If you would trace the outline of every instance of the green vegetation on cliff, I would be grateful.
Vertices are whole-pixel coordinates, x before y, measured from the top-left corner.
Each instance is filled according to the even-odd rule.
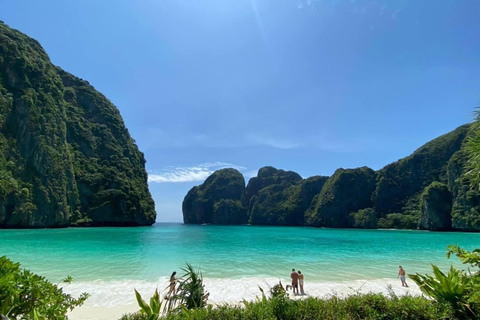
[[[452,194],[453,200],[451,216],[452,216],[452,228],[470,231],[476,231],[480,230],[480,191],[479,191],[476,178],[472,176],[473,172],[466,162],[469,152],[466,143],[463,148],[455,153],[450,160],[448,164],[448,187]],[[476,130],[480,130],[475,126],[471,133],[477,135]]]
[[[247,206],[249,223],[260,225],[308,225],[320,227],[363,228],[394,228],[411,229],[480,231],[480,190],[471,186],[472,159],[480,158],[468,158],[468,143],[477,136],[474,130],[480,130],[480,126],[464,125],[427,143],[409,156],[388,165],[376,172],[366,167],[354,169],[339,169],[330,177],[315,176],[304,180],[296,172],[280,170],[272,167],[261,168],[256,177],[250,179],[244,193]],[[188,208],[194,208],[200,204],[189,195],[185,199],[191,201]],[[204,219],[193,223],[204,223]],[[204,196],[201,201],[209,201]],[[194,187],[189,194],[196,192]],[[466,166],[469,160],[470,167]]]
[[[263,225],[295,225],[302,221],[302,213],[300,209],[300,199],[299,197],[301,189],[300,185],[302,180],[301,176],[291,171],[278,170],[272,167],[264,167],[259,170],[257,177],[250,179],[245,191],[247,199],[249,202],[249,223]]]
[[[446,184],[435,181],[426,188],[425,189],[421,196],[421,206],[422,214],[419,226],[420,229],[435,230],[447,230],[451,229],[452,221],[451,217],[452,203],[452,196]]]
[[[382,216],[392,213],[401,213],[420,217],[420,196],[424,189],[434,181],[447,183],[447,163],[454,153],[460,149],[469,129],[469,125],[464,125],[449,133],[441,136],[429,142],[417,150],[411,155],[386,166],[378,172],[377,183],[375,194],[375,210]]]
[[[72,225],[151,225],[155,220],[154,204],[148,189],[144,158],[126,129],[119,112],[113,104],[85,81],[81,80],[53,65],[48,56],[37,41],[0,23],[0,227],[62,227]]]
[[[375,173],[372,169],[365,167],[354,169],[337,169],[333,176],[328,179],[321,191],[313,208],[309,209],[306,215],[306,221],[308,225],[328,227],[352,227],[350,213],[355,212],[361,209],[368,208],[373,205],[371,197],[375,187]]]
[[[183,202],[183,218],[185,223],[190,224],[201,224],[205,223],[224,224],[243,224],[247,222],[247,212],[244,193],[245,187],[245,181],[243,175],[235,169],[221,169],[209,176],[202,185],[194,187],[187,194]]]

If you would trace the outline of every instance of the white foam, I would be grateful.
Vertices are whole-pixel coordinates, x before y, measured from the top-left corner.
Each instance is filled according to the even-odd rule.
[[[166,293],[166,289],[168,285],[168,278],[162,277],[156,282],[150,282],[137,280],[80,282],[63,285],[64,291],[77,297],[83,292],[90,292],[90,297],[86,302],[84,306],[116,308],[136,304],[134,288],[141,293],[145,300],[149,299],[157,287],[162,296]],[[371,279],[340,282],[323,281],[305,282],[304,288],[307,296],[326,298],[332,295],[345,296],[357,293],[366,293],[371,292],[389,294],[388,285],[398,295],[421,295],[419,288],[410,280],[408,288],[402,287],[399,279]],[[267,293],[270,287],[276,284],[281,280],[284,286],[289,283],[289,279],[269,278],[218,279],[206,278],[204,280],[206,290],[210,292],[209,303],[215,304],[232,303],[236,304],[244,300],[250,301],[261,296],[259,285]]]

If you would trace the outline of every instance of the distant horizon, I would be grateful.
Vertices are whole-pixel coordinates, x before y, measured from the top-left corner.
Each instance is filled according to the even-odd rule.
[[[238,169],[248,181],[261,167],[270,166],[299,173],[304,178],[315,175],[331,175],[338,167],[349,168],[367,166],[375,170],[409,155],[427,142],[473,120],[473,112],[480,104],[480,4],[475,0],[441,3],[431,0],[416,2],[399,0],[370,2],[359,0],[344,1],[288,0],[202,1],[122,2],[85,0],[80,3],[53,0],[45,3],[17,0],[3,4],[0,20],[39,41],[55,65],[89,82],[117,106],[130,133],[147,160],[146,168],[149,175],[149,187],[156,204],[157,222],[182,222],[181,204],[187,192],[214,171],[227,166]]]

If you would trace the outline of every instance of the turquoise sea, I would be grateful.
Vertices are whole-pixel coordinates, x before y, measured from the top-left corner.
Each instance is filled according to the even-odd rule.
[[[219,279],[264,278],[287,277],[292,268],[300,269],[311,281],[342,281],[387,278],[396,278],[399,263],[409,272],[430,273],[430,262],[446,268],[452,263],[459,265],[455,257],[450,261],[446,259],[446,245],[457,243],[468,250],[480,246],[480,234],[468,233],[386,230],[326,229],[291,227],[230,226],[167,224],[160,223],[150,227],[128,228],[81,228],[26,230],[0,230],[0,255],[6,255],[26,268],[45,276],[55,282],[68,275],[81,282],[130,280],[155,281],[161,277],[168,277],[173,270],[178,270],[187,262],[201,269],[205,278]]]

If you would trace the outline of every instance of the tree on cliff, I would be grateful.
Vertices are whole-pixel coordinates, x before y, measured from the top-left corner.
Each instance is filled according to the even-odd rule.
[[[475,120],[472,125],[471,129],[471,133],[467,139],[466,148],[468,160],[466,165],[467,171],[467,175],[469,178],[472,187],[476,189],[476,190],[480,190],[480,106],[475,112]]]

